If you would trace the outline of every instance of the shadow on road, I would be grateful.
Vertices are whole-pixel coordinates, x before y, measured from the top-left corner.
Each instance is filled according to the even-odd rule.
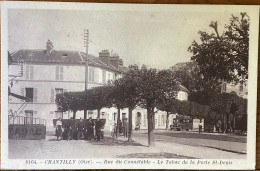
[[[96,141],[92,140],[88,141],[90,144],[95,145],[104,145],[108,146],[106,145],[111,146],[140,146],[147,147],[139,143],[132,141],[133,142],[128,142],[126,139],[126,141],[110,137],[104,137],[106,138],[99,140],[101,141]]]
[[[198,139],[206,139],[222,141],[238,142],[245,143],[247,142],[246,138],[237,137],[232,137],[224,135],[205,134],[201,134],[189,132],[156,132],[155,135],[161,135],[173,137],[180,138]]]
[[[116,156],[119,158],[168,158],[183,159],[193,159],[195,158],[179,155],[171,153],[130,153],[132,154],[120,155]]]

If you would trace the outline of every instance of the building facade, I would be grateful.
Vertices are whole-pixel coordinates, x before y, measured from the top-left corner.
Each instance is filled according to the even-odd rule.
[[[17,112],[17,115],[21,116],[37,118],[41,118],[46,120],[46,126],[53,126],[53,119],[61,117],[66,118],[70,118],[73,113],[58,111],[55,102],[56,94],[62,93],[68,91],[85,91],[85,64],[86,56],[84,53],[71,51],[55,51],[51,42],[47,41],[45,50],[20,50],[11,54],[11,58],[14,64],[9,65],[9,80],[12,80],[10,90],[11,92],[28,98],[28,100],[19,99],[9,95],[9,104],[8,108],[11,113]],[[106,49],[99,53],[99,57],[95,57],[91,55],[88,56],[89,60],[88,75],[88,88],[105,85],[109,80],[113,80],[121,77],[122,73],[125,72],[126,67],[123,67],[123,61],[117,56],[110,56],[110,52]],[[21,70],[21,66],[16,62],[20,61],[24,62],[21,76],[15,78],[15,73]],[[77,116],[82,117],[83,115],[82,110]]]
[[[27,98],[26,100],[17,98],[9,95],[9,115],[16,113],[17,116],[23,116],[31,118],[36,118],[45,119],[47,127],[53,127],[53,119],[61,118],[68,119],[73,116],[72,112],[64,112],[58,111],[55,102],[56,94],[62,93],[68,91],[85,91],[85,76],[86,72],[85,68],[86,54],[81,52],[71,51],[58,51],[54,50],[53,45],[50,41],[47,41],[45,50],[21,50],[11,53],[12,64],[9,67],[10,92]],[[99,53],[99,57],[88,55],[89,62],[88,73],[88,88],[105,85],[110,80],[114,80],[120,78],[126,69],[123,65],[123,60],[116,54],[112,54],[107,50],[103,50]],[[106,119],[105,129],[111,130],[117,119],[117,109],[113,108],[103,108],[101,111],[101,119]],[[139,125],[141,129],[147,129],[147,110],[140,108],[136,108],[133,112],[133,128],[137,125]],[[166,123],[166,112],[158,111],[155,117],[155,129],[165,129]],[[180,85],[177,97],[176,98],[180,100],[188,100],[188,90],[184,87]],[[120,115],[120,119],[128,118],[128,109],[122,109]],[[97,111],[88,111],[87,117],[97,118]],[[78,111],[76,115],[76,119],[84,116],[84,111]],[[170,124],[175,115],[174,114],[169,116]],[[23,61],[23,66],[18,64],[19,61]],[[16,77],[17,73],[19,73],[20,77]],[[18,120],[14,120],[14,122],[18,122]]]

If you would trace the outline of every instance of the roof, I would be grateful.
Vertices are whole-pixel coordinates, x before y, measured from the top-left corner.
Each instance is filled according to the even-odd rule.
[[[80,65],[84,65],[84,63],[86,59],[86,54],[82,52],[74,51],[65,51],[67,50],[58,51],[54,50],[49,57],[46,53],[46,50],[20,50],[11,54],[13,62],[14,61],[19,61],[23,60],[26,62],[32,63],[47,64],[59,64]],[[95,66],[119,72],[125,72],[127,68],[123,66],[119,66],[119,68],[117,68],[112,65],[108,65],[99,60],[99,58],[94,56],[95,55],[88,55],[89,59],[89,65],[91,66]]]
[[[178,85],[179,91],[183,91],[188,93],[189,92],[187,88],[180,84]]]

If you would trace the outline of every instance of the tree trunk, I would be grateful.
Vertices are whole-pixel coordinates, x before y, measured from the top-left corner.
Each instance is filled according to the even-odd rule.
[[[164,130],[168,130],[169,122],[169,112],[167,112],[166,119],[166,129]]]
[[[116,137],[120,136],[119,135],[119,128],[120,114],[120,108],[118,108],[117,122],[116,133]]]
[[[84,113],[84,119],[87,119],[87,110],[85,108]]]
[[[129,121],[128,127],[129,125],[128,130],[128,142],[131,142],[132,140],[132,111],[133,109],[132,108],[128,108],[129,112],[129,117],[128,115]]]
[[[224,127],[223,125],[224,128],[223,133],[225,134],[227,130],[227,123],[226,112],[223,117],[223,121]]]
[[[100,113],[101,109],[98,109],[98,114],[97,118],[100,118]]]
[[[76,111],[73,111],[73,119],[76,119]]]
[[[147,112],[148,128],[148,145],[149,147],[153,147],[155,146],[154,139],[154,121],[153,123],[154,117],[154,113],[153,115],[152,110],[151,108],[147,108]]]

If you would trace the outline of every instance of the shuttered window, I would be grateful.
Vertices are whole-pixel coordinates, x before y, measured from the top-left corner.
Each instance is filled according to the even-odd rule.
[[[56,66],[56,80],[59,80],[59,68],[60,70],[59,66]]]
[[[94,76],[95,75],[94,72],[94,68],[89,68],[89,76],[88,81],[90,82],[94,82],[95,81]]]
[[[102,75],[102,83],[104,83],[105,85],[106,81],[106,72],[107,71],[103,70]]]
[[[34,66],[26,65],[26,72],[25,76],[26,74],[26,79],[31,80],[35,79],[34,78]]]
[[[63,66],[56,66],[56,80],[58,81],[62,81],[63,79]]]

